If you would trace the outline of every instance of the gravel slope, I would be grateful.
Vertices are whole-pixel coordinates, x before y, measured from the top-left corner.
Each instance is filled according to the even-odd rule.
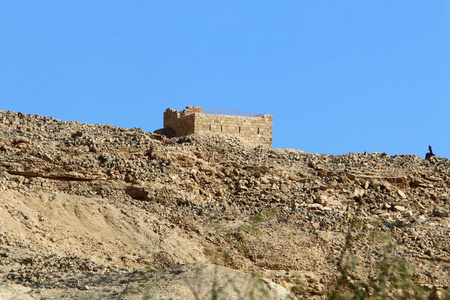
[[[134,279],[148,282],[149,278],[137,276],[136,270],[162,270],[184,264],[203,262],[242,271],[248,274],[255,273],[296,292],[299,298],[320,297],[335,288],[339,266],[353,257],[357,262],[352,272],[353,281],[366,281],[376,275],[376,265],[386,257],[401,258],[414,268],[413,278],[433,296],[449,288],[450,240],[449,196],[450,162],[446,159],[434,156],[430,161],[411,155],[390,156],[384,153],[353,153],[339,156],[312,154],[298,150],[251,148],[238,138],[225,136],[190,136],[159,141],[159,136],[143,132],[139,128],[125,129],[112,126],[65,122],[48,117],[0,111],[0,277],[3,281],[1,291],[31,295],[37,300],[39,293],[50,299],[118,297]],[[66,295],[51,292],[59,289],[65,290]],[[386,251],[388,242],[393,246]]]

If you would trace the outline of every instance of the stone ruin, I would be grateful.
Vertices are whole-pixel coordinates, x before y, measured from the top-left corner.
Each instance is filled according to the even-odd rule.
[[[243,139],[249,144],[253,146],[262,146],[268,148],[272,148],[273,122],[273,116],[254,113],[250,113],[220,110],[208,109],[196,106],[186,106],[186,109],[179,111],[169,108],[164,112],[164,130],[174,137],[185,136],[185,135],[201,133],[211,133],[237,136]]]

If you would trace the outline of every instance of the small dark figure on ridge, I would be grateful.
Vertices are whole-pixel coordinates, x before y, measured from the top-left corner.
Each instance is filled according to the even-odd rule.
[[[429,153],[426,153],[426,157],[425,158],[426,160],[430,160],[431,158],[432,157],[436,155],[434,154],[431,146],[429,146]]]

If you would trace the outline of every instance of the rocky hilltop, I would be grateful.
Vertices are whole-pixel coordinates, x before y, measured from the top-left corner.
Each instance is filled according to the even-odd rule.
[[[264,293],[270,299],[300,298],[308,299],[324,297],[334,291],[354,290],[360,286],[367,295],[378,288],[366,284],[380,279],[380,266],[408,268],[411,279],[430,299],[444,299],[449,288],[450,252],[450,160],[435,156],[428,160],[412,155],[388,155],[384,153],[353,153],[337,156],[306,153],[300,150],[254,148],[235,137],[215,135],[197,135],[165,139],[137,128],[125,129],[112,126],[65,122],[52,118],[0,110],[0,299],[142,299],[144,295],[159,299],[210,299],[214,284],[233,285],[229,290],[221,289],[224,299],[247,299],[259,282],[270,294]],[[386,285],[388,296],[399,300],[407,294],[397,294],[392,277]],[[255,286],[251,291],[237,291],[236,287]],[[212,282],[212,290],[202,285]]]

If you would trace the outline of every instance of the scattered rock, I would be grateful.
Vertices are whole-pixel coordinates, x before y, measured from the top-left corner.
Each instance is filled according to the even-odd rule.
[[[405,199],[407,198],[406,194],[401,190],[399,190],[401,189],[397,190],[398,195],[402,198]]]
[[[126,129],[113,126],[65,122],[48,117],[0,111],[0,283],[0,290],[28,294],[37,299],[79,299],[120,298],[134,285],[163,279],[157,274],[176,279],[175,273],[164,273],[179,265],[203,261],[212,264],[198,269],[200,273],[214,265],[221,265],[250,274],[256,272],[288,289],[292,287],[306,299],[325,294],[339,276],[336,267],[343,253],[352,253],[361,264],[356,270],[356,277],[362,280],[372,277],[383,249],[383,241],[361,238],[352,249],[346,249],[346,238],[355,231],[374,238],[378,231],[392,237],[398,256],[404,258],[417,269],[415,276],[420,284],[444,287],[449,278],[443,262],[450,260],[448,235],[449,221],[448,191],[450,176],[450,161],[435,155],[428,160],[412,155],[388,155],[384,153],[351,153],[344,155],[313,154],[293,149],[268,149],[251,147],[237,137],[214,135],[196,135],[165,139],[137,128]],[[314,282],[307,280],[304,286],[297,282],[304,273],[313,273]],[[147,269],[157,270],[151,279]]]
[[[434,216],[441,217],[448,217],[449,215],[449,210],[443,207],[436,207],[433,212]]]
[[[407,209],[403,206],[397,205],[396,204],[393,208],[394,211],[401,212],[405,212],[406,210]]]

